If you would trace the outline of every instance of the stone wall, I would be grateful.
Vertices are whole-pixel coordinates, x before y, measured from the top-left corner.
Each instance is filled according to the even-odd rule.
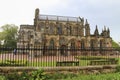
[[[115,72],[116,70],[117,65],[107,65],[109,66],[105,65],[107,66],[90,66],[76,67],[40,67],[42,68],[36,67],[0,67],[0,74],[10,74],[16,72],[20,73],[23,72],[29,72],[29,73],[33,71],[35,71],[39,69],[43,69],[46,73],[50,73],[61,72],[66,73],[64,72],[69,73],[75,73],[90,74],[95,74],[106,73]]]

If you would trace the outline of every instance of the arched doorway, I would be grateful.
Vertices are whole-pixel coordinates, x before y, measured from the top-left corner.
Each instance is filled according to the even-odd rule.
[[[48,49],[48,53],[46,54],[51,55],[56,55],[55,46],[55,42],[53,38],[52,38],[49,43]]]
[[[94,49],[95,45],[94,47],[94,42],[96,41],[92,40],[90,42],[90,48],[93,49]]]
[[[67,50],[68,50],[66,45],[61,45],[60,48],[60,54],[64,56],[67,56],[68,55]]]
[[[64,37],[60,37],[59,42],[60,48],[59,46],[60,51],[60,55],[67,55],[68,54],[67,50],[68,46],[67,48],[67,43],[68,43],[66,38]]]
[[[85,48],[85,44],[84,40],[81,40],[81,49],[84,49]]]

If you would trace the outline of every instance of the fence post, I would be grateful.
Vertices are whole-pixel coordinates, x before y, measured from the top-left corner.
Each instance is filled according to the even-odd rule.
[[[37,49],[37,53],[40,55],[38,56],[43,56],[42,50],[43,50],[41,46],[40,47],[39,52]]]
[[[30,47],[29,56],[31,59],[34,55],[32,54],[34,53],[33,48],[34,47]]]
[[[60,51],[58,46],[56,49],[57,49],[57,53],[56,56],[59,56],[60,55]]]
[[[68,53],[67,51],[69,57],[70,53],[70,47],[68,47],[67,49]]]

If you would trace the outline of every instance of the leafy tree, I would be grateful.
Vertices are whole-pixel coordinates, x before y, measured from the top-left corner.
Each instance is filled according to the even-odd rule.
[[[12,24],[5,24],[7,25],[3,25],[1,28],[2,30],[1,34],[1,38],[0,39],[4,41],[4,44],[3,45],[7,47],[16,47],[17,45],[16,46],[17,42],[17,33],[18,27],[16,25]]]
[[[0,31],[0,47],[2,44],[2,35]]]
[[[120,47],[118,43],[116,43],[113,39],[112,41],[112,46],[113,48],[118,50],[119,51],[120,51]]]
[[[120,47],[118,43],[116,43],[113,39],[112,41],[112,47]]]

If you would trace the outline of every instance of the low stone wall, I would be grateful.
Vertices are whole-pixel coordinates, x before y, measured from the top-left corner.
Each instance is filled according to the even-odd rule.
[[[42,69],[46,72],[48,73],[61,72],[65,72],[63,73],[68,72],[76,73],[91,74],[95,74],[104,73],[115,72],[116,70],[117,65],[107,65],[103,66],[88,66],[74,67],[0,67],[0,74],[10,74],[16,72],[20,73],[23,72],[29,72],[27,73],[34,71],[39,70],[37,69]]]

